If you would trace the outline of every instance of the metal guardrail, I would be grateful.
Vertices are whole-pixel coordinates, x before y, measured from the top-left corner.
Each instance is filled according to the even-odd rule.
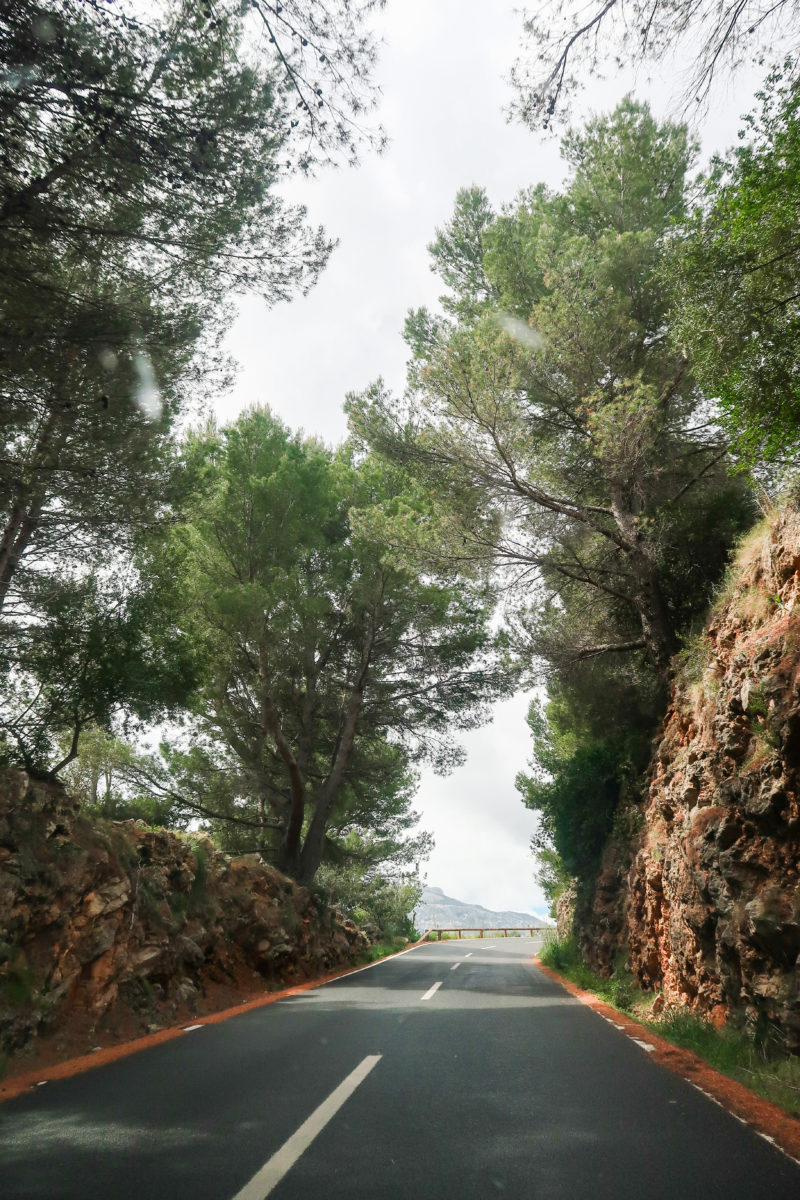
[[[545,935],[551,932],[549,928],[543,927],[527,926],[529,927],[471,927],[435,928],[427,930],[421,941],[442,940],[442,935],[456,935],[457,940],[461,940],[463,934],[471,934],[483,939],[484,935],[509,937],[509,935],[518,936],[524,934],[532,937],[538,933]]]

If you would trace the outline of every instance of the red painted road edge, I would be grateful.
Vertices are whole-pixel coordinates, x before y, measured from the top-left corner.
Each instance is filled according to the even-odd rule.
[[[167,1042],[184,1035],[186,1024],[159,1031],[128,1042],[109,1047],[45,1068],[41,1068],[0,1082],[0,1103],[14,1098],[44,1083],[67,1078],[124,1058],[153,1046]],[[233,1007],[190,1020],[192,1026],[217,1024],[247,1012],[324,985],[334,980],[362,970],[425,943],[418,942],[376,960],[372,963],[346,968],[280,991],[267,993]]]
[[[537,968],[583,1003],[618,1026],[628,1035],[653,1047],[650,1057],[663,1066],[679,1075],[708,1095],[734,1116],[774,1143],[782,1151],[800,1165],[800,1121],[736,1081],[718,1072],[691,1051],[678,1047],[653,1033],[651,1029],[606,1004],[593,994],[584,990],[543,964],[540,959],[534,956],[533,961]]]

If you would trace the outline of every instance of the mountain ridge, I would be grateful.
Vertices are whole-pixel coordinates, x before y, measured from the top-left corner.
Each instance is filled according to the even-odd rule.
[[[470,903],[447,896],[440,887],[426,886],[414,913],[415,926],[421,931],[431,928],[458,928],[481,927],[485,928],[522,927],[551,927],[549,920],[536,914],[509,910],[492,910],[478,904]]]

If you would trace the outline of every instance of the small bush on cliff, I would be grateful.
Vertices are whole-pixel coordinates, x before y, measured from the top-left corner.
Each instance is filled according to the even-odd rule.
[[[37,990],[37,984],[34,972],[27,963],[23,952],[19,946],[0,942],[0,1007],[7,1007],[18,1010],[29,1007],[33,1003]]]

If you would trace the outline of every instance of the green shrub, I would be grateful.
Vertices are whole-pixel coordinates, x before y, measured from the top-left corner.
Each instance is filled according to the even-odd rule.
[[[595,973],[581,960],[576,939],[571,937],[566,939],[553,938],[546,943],[540,954],[540,959],[545,965],[558,972],[583,989],[597,995],[611,1006],[625,1012],[630,1011],[643,1000],[643,993],[636,986],[624,955],[619,955],[615,968],[609,979]]]
[[[0,943],[0,1005],[19,1011],[34,1006],[37,996],[37,981],[33,970],[27,963],[20,947],[5,943]]]
[[[552,938],[546,943],[539,956],[542,962],[553,970],[563,972],[575,969],[580,966],[577,948],[577,943],[574,936],[566,939]]]

